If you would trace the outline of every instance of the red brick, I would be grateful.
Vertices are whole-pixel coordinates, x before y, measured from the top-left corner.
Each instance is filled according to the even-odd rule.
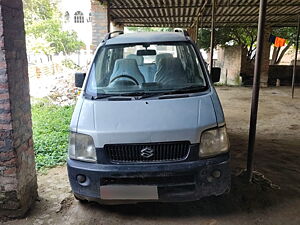
[[[4,94],[0,94],[0,99],[9,99],[9,94],[7,93],[2,93]]]
[[[6,145],[4,141],[0,141],[0,148],[4,147]]]
[[[15,157],[15,152],[11,151],[7,151],[9,152],[0,152],[0,160],[3,159],[8,158],[6,159],[10,159],[14,157]]]
[[[9,110],[10,110],[10,103],[0,103],[0,109]],[[1,99],[1,98],[0,97],[0,99]]]
[[[10,123],[6,124],[0,124],[0,130],[12,130],[12,124]]]
[[[16,166],[17,159],[15,158],[11,158],[13,159],[10,159],[6,161],[1,162],[0,160],[0,166]]]
[[[16,168],[14,167],[10,168],[9,168],[5,170],[4,171],[4,175],[7,176],[15,175],[16,173]]]
[[[0,114],[0,120],[10,121],[11,119],[11,114],[9,113],[3,113],[5,114]]]
[[[7,89],[8,91],[8,84],[6,83],[0,83],[0,90],[4,90]]]

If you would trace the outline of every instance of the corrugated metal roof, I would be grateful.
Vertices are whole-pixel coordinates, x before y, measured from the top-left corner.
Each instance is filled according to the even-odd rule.
[[[111,19],[117,23],[127,26],[163,27],[191,27],[198,18],[199,20],[199,26],[210,27],[211,17],[212,0],[108,0]],[[257,24],[259,11],[259,0],[216,0],[216,26],[256,26]],[[300,0],[268,0],[267,15],[267,24],[273,26],[297,26],[297,15],[300,14]]]

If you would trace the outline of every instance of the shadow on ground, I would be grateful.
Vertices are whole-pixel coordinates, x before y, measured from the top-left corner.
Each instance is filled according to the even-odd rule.
[[[252,183],[248,182],[245,171],[241,169],[245,163],[246,156],[245,152],[246,142],[246,135],[241,135],[231,134],[232,150],[232,159],[236,162],[232,164],[232,184],[230,193],[221,196],[204,198],[196,202],[178,203],[141,203],[133,205],[100,205],[96,203],[89,203],[81,205],[83,209],[92,210],[100,210],[121,215],[122,216],[132,216],[146,218],[158,217],[165,218],[178,218],[198,216],[220,216],[232,214],[239,212],[243,212],[250,213],[257,210],[264,210],[270,207],[272,207],[288,199],[289,195],[286,195],[286,190],[282,190],[278,184],[273,184],[271,180],[264,177],[263,173],[254,172],[254,178]],[[257,151],[261,161],[265,161],[264,156],[276,149],[266,140],[259,139],[257,143],[264,143],[268,146],[266,150],[263,146],[259,144],[260,147]],[[278,141],[282,144],[282,139]]]

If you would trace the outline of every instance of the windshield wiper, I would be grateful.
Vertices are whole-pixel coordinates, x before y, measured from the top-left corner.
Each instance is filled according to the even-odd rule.
[[[91,96],[91,100],[103,99],[111,97],[119,96],[120,95],[110,94],[102,94],[95,96]]]
[[[177,89],[173,91],[168,92],[168,94],[175,94],[188,93],[192,93],[206,90],[208,88],[205,86],[194,85],[190,86]]]
[[[208,87],[204,86],[190,86],[186,87],[174,90],[173,91],[153,93],[147,94],[144,95],[137,99],[142,99],[152,97],[164,95],[179,94],[192,93],[202,91],[206,89]]]
[[[131,93],[117,94],[99,94],[96,96],[91,96],[90,98],[93,100],[103,99],[107,98],[116,97],[129,97],[133,96],[142,95],[146,93],[144,92],[129,92]]]
[[[132,92],[120,94],[100,94],[96,96],[91,96],[89,97],[93,100],[102,99],[113,97],[133,97],[137,100],[154,97],[164,95],[178,94],[191,93],[202,91],[206,90],[208,88],[205,86],[200,86],[192,85],[194,86],[190,86],[182,88],[177,89],[172,91],[162,92],[146,93],[148,92]]]

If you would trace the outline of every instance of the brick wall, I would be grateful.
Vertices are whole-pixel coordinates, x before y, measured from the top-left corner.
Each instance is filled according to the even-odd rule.
[[[260,86],[263,87],[267,87],[268,85],[269,63],[270,65],[270,53],[271,43],[269,43],[269,37],[271,33],[272,30],[270,26],[266,26],[265,29],[264,41],[263,52],[263,62],[261,68]]]
[[[108,23],[107,10],[107,6],[103,3],[102,5],[99,0],[91,0],[92,21],[92,44],[91,49],[94,50],[95,50],[100,43],[104,38],[108,31]]]
[[[32,128],[29,89],[28,73],[23,16],[22,0],[2,0],[0,3],[0,95],[0,216],[22,216],[30,207],[37,195],[37,187],[32,137]]]

